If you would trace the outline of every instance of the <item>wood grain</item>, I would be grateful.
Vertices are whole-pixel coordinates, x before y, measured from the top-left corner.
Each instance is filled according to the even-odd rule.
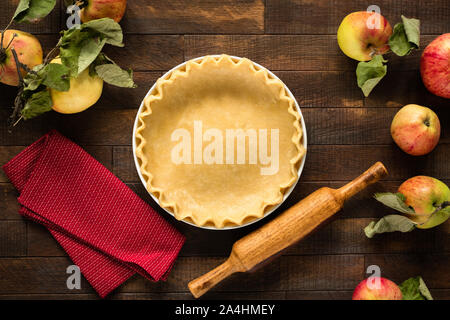
[[[246,275],[237,274],[222,285],[216,288],[215,292],[245,292],[295,290],[300,290],[313,287],[317,290],[334,288],[335,289],[350,289],[359,280],[364,267],[363,256],[355,255],[341,256],[329,255],[321,256],[284,256]],[[83,278],[81,290],[72,291],[66,288],[67,273],[66,268],[73,263],[68,258],[52,257],[32,257],[28,258],[0,258],[0,269],[2,273],[0,280],[0,294],[24,294],[93,293],[93,290]],[[219,263],[224,258],[218,257],[180,257],[176,262],[170,277],[163,283],[154,283],[140,276],[136,275],[118,288],[117,293],[138,292],[187,292],[187,281]],[[291,275],[291,265],[296,267],[296,280],[290,283],[295,278]],[[343,267],[350,267],[344,276]],[[317,269],[318,264],[323,266]],[[336,265],[342,269],[335,268]],[[337,278],[341,280],[333,281]]]
[[[391,255],[365,255],[365,263],[366,267],[370,265],[376,265],[380,267],[382,275],[397,283],[399,283],[411,277],[421,276],[429,288],[445,289],[450,286],[450,274],[447,272],[450,261],[450,254],[420,254],[416,255],[396,254]]]
[[[183,62],[184,58],[183,47],[184,49],[184,40],[183,36],[173,35],[158,36],[150,35],[129,35],[124,39],[125,47],[121,48],[108,46],[104,50],[106,54],[123,68],[131,68],[135,71],[167,70]]]
[[[354,71],[358,63],[348,58],[342,53],[337,45],[336,36],[332,35],[228,35],[185,35],[185,58],[190,59],[209,54],[219,54],[224,53],[250,59],[273,71],[285,70],[308,71]],[[408,56],[398,57],[391,54],[386,56],[389,61],[389,70],[418,70],[421,50],[416,50]],[[426,35],[421,37],[421,47],[423,48],[436,37]]]
[[[266,0],[266,33],[287,34],[335,34],[341,21],[347,14],[357,11],[365,11],[370,4],[366,1],[360,0],[345,0],[335,1],[317,0],[313,1],[291,0]],[[373,4],[379,5],[382,14],[389,21],[392,26],[401,21],[401,14],[407,17],[420,19],[421,23],[421,32],[424,34],[439,34],[448,32],[448,22],[450,19],[450,11],[447,0],[433,0],[429,1],[421,0],[417,1],[399,0],[380,0]]]
[[[21,221],[0,221],[0,257],[4,257],[13,256],[15,257],[24,256],[27,254],[27,238],[26,223]]]
[[[150,1],[144,0],[135,0],[129,2],[126,14],[122,22],[122,26],[127,33],[157,34],[186,34],[199,33],[203,34],[214,33],[220,33],[224,34],[235,33],[259,34],[264,32],[264,0],[211,0],[207,1],[197,0],[186,1],[176,0],[167,1],[163,0]]]

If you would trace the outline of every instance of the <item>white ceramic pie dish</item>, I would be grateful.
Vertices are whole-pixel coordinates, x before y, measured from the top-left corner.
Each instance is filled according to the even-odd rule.
[[[238,226],[234,226],[219,228],[208,226],[199,226],[188,221],[182,220],[184,222],[188,224],[199,228],[213,230],[228,230],[240,228],[250,225],[265,218],[279,207],[288,197],[297,184],[303,170],[306,158],[307,148],[307,134],[305,122],[297,101],[287,86],[274,74],[269,70],[258,64],[252,61],[253,64],[258,68],[266,70],[270,76],[282,82],[286,91],[290,97],[294,100],[296,108],[301,117],[301,125],[303,133],[302,136],[302,143],[306,151],[300,163],[296,180],[292,185],[285,193],[281,202],[267,211],[264,216],[258,219],[255,219],[249,222]],[[168,213],[174,217],[173,213],[160,205],[158,198],[146,189],[146,182],[142,174],[136,153],[136,141],[135,137],[138,124],[139,116],[144,106],[145,98],[152,94],[156,86],[156,82],[154,83],[144,98],[137,113],[133,128],[132,141],[133,156],[136,168],[141,182],[155,202]],[[184,62],[165,73],[161,78],[166,78],[174,71],[185,66],[186,62]],[[203,56],[190,60],[200,60],[206,58]],[[230,56],[233,59],[239,60],[243,58],[234,56]],[[218,57],[221,55],[209,55],[214,57]]]

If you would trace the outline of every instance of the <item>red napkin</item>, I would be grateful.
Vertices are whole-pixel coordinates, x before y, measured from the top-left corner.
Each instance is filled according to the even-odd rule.
[[[184,236],[162,218],[145,202],[101,164],[89,155],[80,147],[55,131],[51,131],[19,154],[2,168],[20,193],[18,200],[21,205],[20,214],[46,226],[101,297],[105,296],[136,272],[153,281],[165,280],[185,240]]]

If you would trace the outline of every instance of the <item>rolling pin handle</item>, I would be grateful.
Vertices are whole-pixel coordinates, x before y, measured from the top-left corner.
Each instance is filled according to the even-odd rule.
[[[208,291],[213,287],[226,278],[232,274],[236,272],[241,272],[245,271],[239,261],[235,261],[234,256],[233,255],[223,263],[214,269],[198,278],[195,279],[188,283],[188,287],[194,297],[198,298]]]
[[[340,194],[344,201],[350,198],[365,188],[369,185],[375,183],[380,179],[388,174],[386,167],[380,162],[376,162],[375,164],[354,180],[345,185],[337,190]]]

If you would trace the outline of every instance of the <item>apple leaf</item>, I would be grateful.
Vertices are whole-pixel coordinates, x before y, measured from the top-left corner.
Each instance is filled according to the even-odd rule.
[[[33,94],[26,102],[25,106],[21,112],[22,117],[26,120],[33,118],[41,114],[52,110],[52,106],[53,104],[51,96],[48,90],[45,89]]]
[[[95,67],[95,71],[98,75],[100,77],[106,82],[112,85],[120,87],[133,88],[137,87],[133,80],[133,74],[132,70],[124,70],[114,63],[112,64],[106,64],[100,65]]]
[[[370,222],[370,224],[364,228],[365,235],[369,238],[371,238],[376,234],[399,231],[402,232],[409,232],[415,229],[416,223],[410,219],[404,216],[398,215],[387,215],[376,222],[374,221]]]
[[[419,47],[420,35],[420,21],[417,19],[409,19],[403,16],[402,17],[402,23],[397,23],[394,27],[393,33],[389,39],[389,44],[390,48],[396,55],[400,56],[404,56],[410,53],[413,49],[417,49]]]
[[[20,0],[16,10],[13,17],[13,20],[19,23],[24,22],[33,23],[37,22],[47,16],[54,8],[56,4],[56,0]]]
[[[402,283],[399,286],[403,296],[403,300],[434,300],[426,285],[422,277],[418,276],[406,280]]]
[[[99,34],[106,42],[108,44],[119,47],[124,47],[123,40],[123,33],[120,25],[112,19],[108,18],[103,18],[101,19],[92,20],[81,25],[81,29],[89,29],[93,30]]]
[[[44,64],[43,64],[35,66],[32,70],[32,71],[27,73],[23,80],[24,82],[24,91],[33,91],[37,90],[42,83],[43,81],[43,74],[45,66]]]
[[[402,15],[401,17],[407,37],[408,41],[413,44],[417,48],[419,48],[420,42],[420,20],[418,19],[410,18],[406,18],[406,17]]]
[[[64,32],[58,44],[62,61],[70,70],[71,76],[75,77],[85,70],[99,55],[105,44],[109,44],[121,47],[123,46],[123,36],[121,26],[110,18],[104,18],[91,21],[83,24],[78,28],[73,28]]]
[[[81,47],[79,56],[78,61],[78,75],[91,65],[90,64],[95,61],[98,56],[106,43],[106,39],[102,39],[98,38],[89,38],[84,41],[83,42]]]
[[[403,213],[408,214],[415,214],[415,213],[414,209],[410,207],[405,204],[405,197],[403,194],[399,193],[375,193],[374,198],[378,201],[391,208]]]
[[[387,65],[383,64],[388,61],[380,55],[376,55],[370,61],[366,62],[359,62],[356,69],[357,81],[358,85],[362,90],[366,98],[373,89],[386,74],[387,72]]]
[[[68,68],[61,64],[51,63],[44,68],[46,73],[42,83],[46,86],[54,89],[58,91],[68,91],[70,88],[70,73]]]
[[[430,219],[433,218],[433,220],[436,224],[436,226],[439,225],[449,219],[450,215],[450,206],[446,206],[446,207],[439,209],[431,215]]]

